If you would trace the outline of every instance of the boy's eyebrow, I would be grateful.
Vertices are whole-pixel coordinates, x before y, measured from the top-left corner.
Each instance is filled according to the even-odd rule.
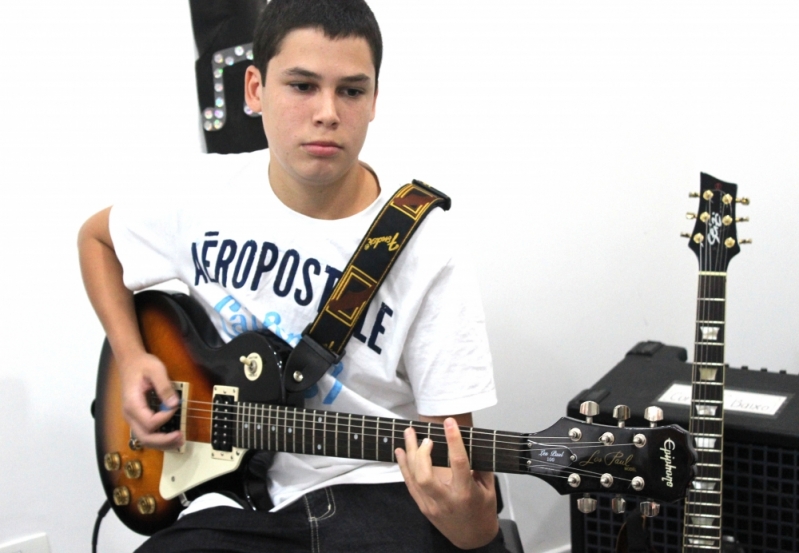
[[[318,80],[322,80],[322,76],[312,71],[299,67],[294,67],[285,71],[284,74],[288,76],[300,77]],[[346,83],[361,83],[368,82],[372,79],[367,74],[362,73],[344,77],[339,81]]]

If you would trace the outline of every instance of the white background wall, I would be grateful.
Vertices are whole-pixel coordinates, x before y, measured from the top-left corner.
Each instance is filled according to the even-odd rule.
[[[500,405],[476,416],[478,425],[520,431],[539,431],[564,414],[568,400],[600,378],[638,341],[652,339],[691,348],[697,262],[678,233],[693,228],[683,215],[697,206],[686,194],[698,188],[700,170],[740,185],[740,193],[753,198],[739,235],[755,239],[729,267],[727,362],[799,371],[799,300],[795,263],[799,253],[796,210],[799,203],[799,4],[790,1],[722,2],[372,0],[387,44],[377,113],[363,157],[379,170],[426,180],[449,193],[479,268],[495,361]],[[180,168],[200,154],[193,70],[194,53],[187,1],[134,1],[5,2],[0,10],[0,118],[3,344],[0,374],[0,542],[40,531],[48,531],[53,552],[87,551],[95,512],[104,501],[93,458],[93,431],[89,411],[102,332],[82,291],[75,249],[76,232],[85,217],[125,195],[151,195],[182,188]],[[512,502],[528,553],[544,551],[569,542],[567,501],[537,479],[513,477]],[[110,516],[101,532],[101,552],[128,551],[141,540]],[[159,169],[163,176],[140,181],[135,174]]]

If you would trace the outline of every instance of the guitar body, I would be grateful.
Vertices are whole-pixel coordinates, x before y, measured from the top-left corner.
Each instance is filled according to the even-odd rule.
[[[207,424],[181,424],[187,442],[181,452],[166,452],[137,446],[122,412],[121,382],[117,364],[107,340],[104,344],[99,365],[95,406],[96,456],[103,486],[119,518],[134,531],[149,535],[173,522],[182,508],[179,495],[221,475],[235,471],[246,451],[237,450],[233,461],[213,459],[211,455],[211,408],[214,385],[238,388],[238,400],[262,403],[280,403],[286,400],[282,393],[281,373],[284,357],[291,348],[271,333],[246,332],[227,344],[223,343],[204,311],[187,296],[149,290],[135,295],[136,310],[145,347],[165,364],[171,381],[182,384],[181,399],[206,408],[188,410],[186,417],[206,415]],[[262,359],[263,368],[255,380],[248,378],[240,358],[254,353]],[[297,397],[288,400],[296,404]]]

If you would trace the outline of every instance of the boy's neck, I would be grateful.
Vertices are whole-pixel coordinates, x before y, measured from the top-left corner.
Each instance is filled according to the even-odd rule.
[[[373,203],[380,193],[380,187],[375,174],[364,164],[357,162],[341,179],[325,184],[313,184],[300,182],[285,173],[277,163],[271,162],[269,168],[269,183],[278,199],[291,209],[306,216],[319,219],[330,220],[340,219],[357,214]]]

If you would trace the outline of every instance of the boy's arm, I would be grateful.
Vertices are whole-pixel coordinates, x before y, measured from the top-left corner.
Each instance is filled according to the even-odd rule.
[[[120,370],[123,414],[137,439],[145,446],[166,449],[178,447],[183,439],[179,431],[164,434],[157,431],[173,414],[178,402],[164,366],[158,359],[145,351],[136,317],[132,292],[124,286],[122,267],[116,255],[109,229],[109,207],[88,218],[80,230],[78,240],[80,264],[83,281],[90,301],[105,331]],[[145,394],[150,389],[155,390],[161,400],[171,410],[155,413],[147,406]]]
[[[420,416],[421,421],[443,423],[449,452],[450,468],[433,467],[431,457],[432,441],[425,439],[420,446],[413,428],[405,429],[405,450],[398,448],[395,453],[408,489],[422,512],[441,533],[460,549],[472,549],[486,545],[495,538],[499,530],[496,494],[494,487],[494,477],[492,472],[472,471],[458,425],[472,426],[471,413],[448,417],[438,417]]]

